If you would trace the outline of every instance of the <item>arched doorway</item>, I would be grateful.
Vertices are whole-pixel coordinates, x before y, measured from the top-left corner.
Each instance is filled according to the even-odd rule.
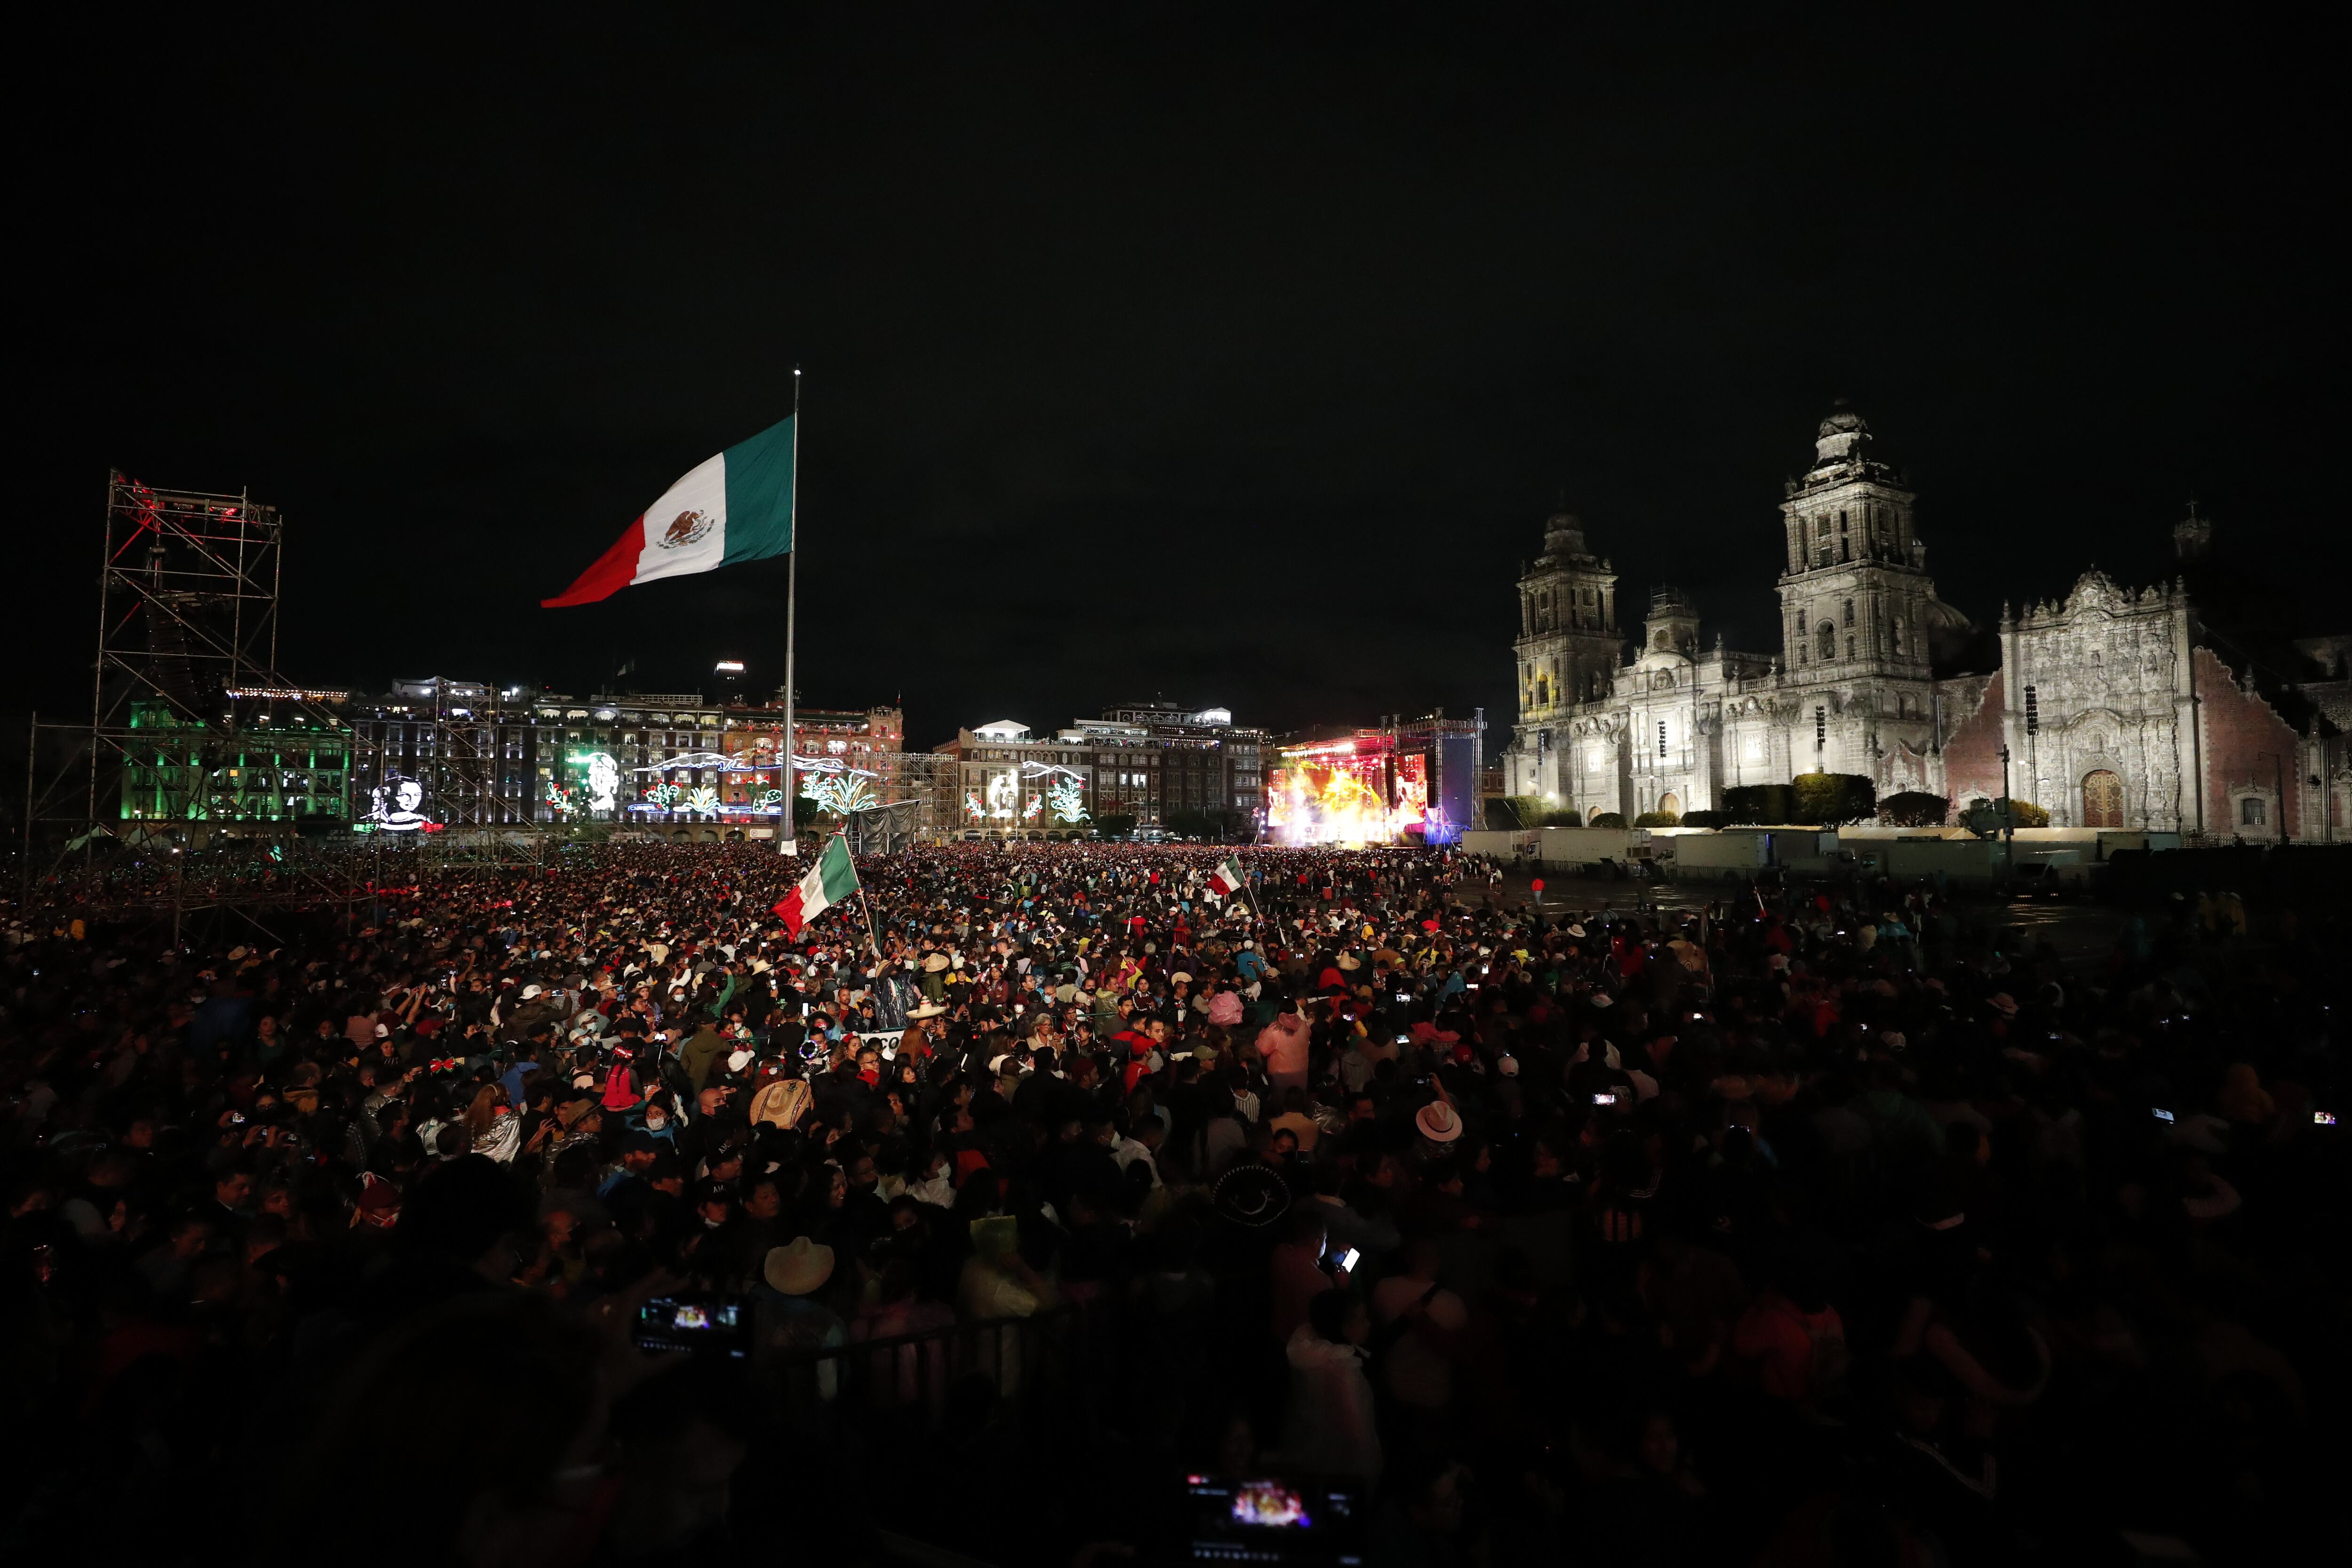
[[[1670,791],[1661,795],[1657,803],[1656,810],[1661,813],[1679,816],[1681,813],[1681,805],[1678,794]]]
[[[2082,826],[2093,827],[2120,828],[2124,826],[2124,796],[2122,782],[2116,773],[2101,768],[2087,773],[2082,781]]]

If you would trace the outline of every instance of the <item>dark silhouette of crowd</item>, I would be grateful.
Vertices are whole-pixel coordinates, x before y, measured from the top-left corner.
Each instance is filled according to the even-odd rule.
[[[2128,915],[2111,951],[2068,965],[1984,907],[1880,885],[1739,889],[1700,909],[1534,907],[1489,863],[1453,850],[1224,849],[1102,844],[933,847],[859,863],[863,891],[794,933],[774,910],[802,867],[755,846],[583,847],[552,868],[420,869],[403,891],[188,939],[36,904],[14,910],[0,959],[6,1542],[16,1560],[496,1564],[1192,1561],[1203,1488],[1265,1480],[1346,1499],[1346,1529],[1265,1533],[1266,1550],[1375,1564],[1744,1563],[1779,1565],[2276,1560],[2347,1540],[2333,1405],[2347,1388],[2342,924],[2180,901]],[[646,1350],[646,1325],[680,1306],[720,1319],[695,1350]],[[1231,855],[1245,883],[1221,898],[1210,876]]]

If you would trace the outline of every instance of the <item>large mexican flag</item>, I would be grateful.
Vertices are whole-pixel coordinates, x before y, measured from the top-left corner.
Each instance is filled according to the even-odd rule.
[[[783,920],[790,936],[796,939],[803,927],[824,910],[843,900],[859,886],[845,838],[837,835],[829,839],[815,866],[774,907],[774,912]]]
[[[707,572],[730,563],[785,554],[793,548],[795,420],[791,417],[698,465],[677,481],[634,521],[622,537],[562,595],[541,602],[544,608],[594,603],[626,586],[667,577]]]

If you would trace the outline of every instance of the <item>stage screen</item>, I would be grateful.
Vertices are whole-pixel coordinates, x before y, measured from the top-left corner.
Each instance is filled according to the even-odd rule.
[[[1391,813],[1391,838],[1400,838],[1408,833],[1425,830],[1428,816],[1429,794],[1428,770],[1425,757],[1419,753],[1408,753],[1394,758],[1393,805]]]
[[[1480,818],[1475,737],[1469,735],[1443,735],[1437,742],[1438,781],[1433,810],[1429,815],[1426,840],[1429,844],[1455,843],[1465,829],[1475,826]]]

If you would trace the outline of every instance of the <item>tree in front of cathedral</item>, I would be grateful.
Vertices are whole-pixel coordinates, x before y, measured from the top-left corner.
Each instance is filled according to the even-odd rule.
[[[1798,822],[1828,826],[1872,821],[1876,816],[1875,784],[1867,775],[1842,773],[1817,773],[1799,774],[1793,784]]]
[[[1901,827],[1943,826],[1948,818],[1949,802],[1946,796],[1921,791],[1906,791],[1889,796],[1878,803],[1877,816],[1881,824]]]
[[[1725,792],[1724,817],[1732,824],[1761,826],[1791,825],[1829,826],[1873,821],[1877,810],[1874,783],[1864,774],[1815,773],[1801,774],[1792,783],[1731,787]]]
[[[2018,800],[1996,801],[1979,797],[1959,816],[1960,824],[1980,837],[1990,837],[2002,830],[2005,805],[2009,823],[2017,827],[2044,827],[2050,825],[2051,817],[2047,809],[2032,802]]]

